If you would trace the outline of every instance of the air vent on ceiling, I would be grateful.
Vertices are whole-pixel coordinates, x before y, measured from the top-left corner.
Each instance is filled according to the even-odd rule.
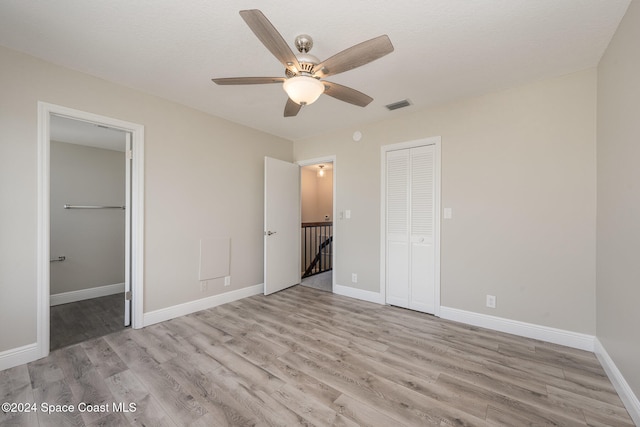
[[[411,102],[407,99],[392,103],[385,106],[389,111],[391,111],[409,106],[411,105]]]

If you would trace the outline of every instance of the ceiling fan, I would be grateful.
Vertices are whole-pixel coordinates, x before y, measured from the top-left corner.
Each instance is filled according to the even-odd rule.
[[[284,117],[296,116],[302,106],[312,104],[323,93],[342,101],[364,107],[374,99],[354,89],[322,79],[366,64],[391,53],[394,49],[388,36],[383,35],[350,47],[323,61],[308,53],[313,45],[311,37],[307,35],[296,36],[295,44],[299,54],[294,54],[281,35],[259,9],[239,11],[240,15],[258,38],[265,46],[285,67],[285,77],[247,77],[215,78],[211,80],[219,85],[236,85],[282,83],[289,97],[285,106]]]

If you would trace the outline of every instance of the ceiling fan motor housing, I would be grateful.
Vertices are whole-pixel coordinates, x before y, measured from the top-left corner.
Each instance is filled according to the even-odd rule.
[[[308,54],[300,54],[296,55],[300,68],[297,73],[292,71],[287,68],[285,71],[287,77],[291,77],[302,74],[303,75],[309,75],[313,74],[315,66],[320,62],[319,59],[312,55]]]
[[[299,54],[296,55],[300,68],[296,74],[287,69],[286,72],[288,78],[299,74],[313,74],[314,68],[321,61],[316,57],[308,53],[313,46],[313,41],[310,35],[302,34],[297,36],[294,42]]]

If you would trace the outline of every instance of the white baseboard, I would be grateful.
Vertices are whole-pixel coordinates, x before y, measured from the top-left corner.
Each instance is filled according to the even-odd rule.
[[[590,335],[503,318],[441,306],[439,317],[450,320],[525,337],[544,341],[593,352],[595,336]],[[386,304],[381,293],[363,290],[351,287],[334,284],[332,291],[336,294],[380,304]]]
[[[333,284],[333,293],[344,296],[362,300],[379,304],[386,304],[382,296],[379,292],[368,291],[338,284]]]
[[[125,283],[118,283],[116,284],[108,285],[97,287],[55,294],[50,294],[50,306],[52,306],[74,302],[100,297],[111,295],[124,292],[125,287]]]
[[[635,424],[640,426],[640,402],[638,398],[634,393],[613,361],[598,338],[595,338],[595,353],[617,392]]]
[[[28,363],[35,360],[39,359],[41,356],[38,348],[37,343],[30,344],[1,352],[0,353],[0,371],[16,366]]]
[[[264,289],[264,284],[259,284],[244,288],[204,298],[149,312],[143,314],[143,327],[175,318],[217,306],[223,304],[231,302],[244,298],[263,293]]]
[[[559,329],[503,318],[447,307],[442,306],[440,309],[440,317],[444,319],[456,321],[472,325],[525,337],[535,339],[579,349],[593,352],[595,336]]]

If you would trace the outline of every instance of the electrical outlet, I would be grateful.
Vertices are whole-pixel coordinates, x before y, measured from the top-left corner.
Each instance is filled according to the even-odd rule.
[[[356,273],[352,273],[352,283],[357,283],[358,279],[358,278]]]
[[[224,279],[224,286],[230,286],[231,284],[231,277],[229,276],[225,276]]]
[[[207,291],[208,287],[208,281],[201,281],[200,284],[200,288],[201,292],[203,292]]]
[[[490,308],[496,308],[496,296],[490,295],[486,295],[486,306]]]

